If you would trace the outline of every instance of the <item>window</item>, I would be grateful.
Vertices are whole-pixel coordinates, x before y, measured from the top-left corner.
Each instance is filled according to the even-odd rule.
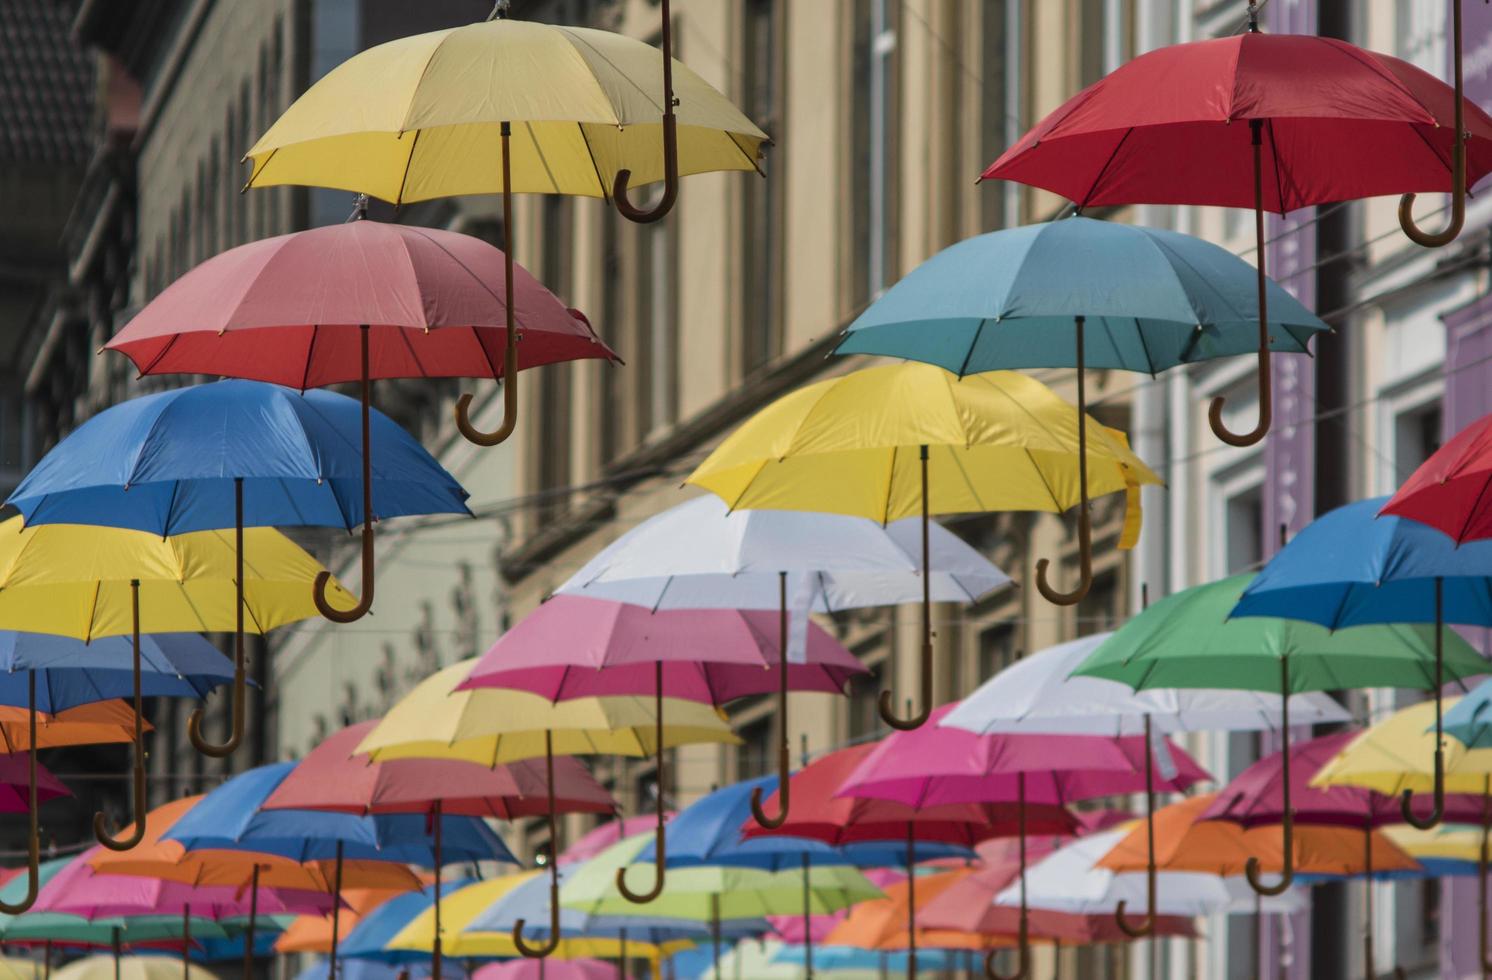
[[[1006,622],[985,629],[979,633],[978,665],[979,682],[992,677],[1019,659],[1020,653],[1017,648],[1017,629],[1015,624]]]
[[[1102,572],[1095,572],[1092,584],[1088,592],[1076,606],[1076,637],[1113,629],[1122,621],[1125,611],[1119,586],[1120,577],[1116,569]]]
[[[850,271],[849,298],[851,309],[858,310],[876,296],[895,278],[895,209],[887,206],[895,184],[896,130],[897,107],[895,78],[897,38],[895,19],[899,8],[889,0],[854,0],[851,65],[850,150],[848,165],[850,247],[845,265]]]
[[[1256,485],[1230,497],[1226,503],[1226,568],[1228,575],[1258,568],[1264,557],[1263,551],[1264,541],[1262,488]]]
[[[889,674],[889,657],[884,647],[885,637],[882,633],[852,646],[852,652],[869,669],[869,673],[855,676],[850,682],[847,706],[848,714],[848,736],[853,740],[874,734],[881,726],[877,700],[883,683],[890,685],[893,679]]]
[[[736,770],[738,779],[754,778],[775,770],[775,745],[772,738],[773,717],[769,715],[737,728],[737,733],[743,741],[737,749],[737,765]]]
[[[1443,415],[1439,400],[1401,413],[1394,420],[1394,460],[1396,475],[1395,484],[1401,483],[1409,477],[1415,469],[1440,448],[1443,429]]]
[[[742,294],[740,298],[740,365],[743,376],[773,360],[781,351],[782,291],[782,192],[780,171],[761,179],[745,179],[739,183],[742,193]],[[781,0],[745,0],[742,49],[742,110],[769,135],[781,130],[783,98],[782,83],[783,13]]]

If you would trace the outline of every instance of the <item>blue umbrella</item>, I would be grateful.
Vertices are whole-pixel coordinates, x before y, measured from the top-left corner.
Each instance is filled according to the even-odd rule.
[[[934,363],[959,375],[1011,368],[1076,367],[1078,376],[1080,462],[1086,457],[1085,368],[1114,368],[1155,374],[1170,367],[1259,350],[1259,422],[1256,430],[1237,437],[1222,425],[1222,398],[1214,398],[1209,415],[1214,433],[1236,446],[1259,442],[1270,426],[1270,350],[1305,353],[1310,336],[1330,328],[1255,267],[1214,244],[1177,232],[1074,217],[989,233],[962,241],[940,252],[896,283],[852,323],[834,352],[876,354]],[[1046,582],[1046,560],[1038,564],[1037,586],[1049,601],[1067,605],[1079,601],[1092,583],[1091,540],[1084,468],[1080,475],[1079,537],[1082,580],[1073,593],[1057,593]],[[1274,309],[1273,337],[1265,326],[1265,308]]]
[[[904,951],[879,951],[846,946],[823,946],[811,951],[799,945],[783,944],[773,955],[772,962],[807,965],[810,970],[816,965],[823,970],[848,970],[867,971],[884,969],[888,971],[907,971],[909,955]],[[950,951],[932,948],[926,949],[918,947],[916,965],[919,970],[939,971],[960,969],[958,957]]]
[[[1479,749],[1492,748],[1492,679],[1477,686],[1445,713],[1443,724],[1445,733],[1461,742],[1469,749]]]
[[[339,946],[339,958],[374,961],[389,964],[399,964],[429,962],[429,953],[413,950],[390,950],[385,947],[416,918],[432,907],[434,900],[433,887],[396,896],[382,903],[359,921]],[[474,883],[475,879],[462,879],[444,883],[447,890],[457,890]]]
[[[420,980],[431,975],[428,963],[413,963],[398,965],[363,959],[356,959],[346,963],[339,963],[336,972],[336,980],[410,980]],[[295,976],[294,980],[327,980],[331,975],[329,960],[323,958],[315,961]],[[443,975],[458,980],[463,980],[467,975],[464,970],[445,967]]]
[[[1433,527],[1393,516],[1378,517],[1387,496],[1348,504],[1317,518],[1276,554],[1245,590],[1230,615],[1276,617],[1313,622],[1333,630],[1354,625],[1433,622],[1436,642],[1434,689],[1437,741],[1434,763],[1434,808],[1427,821],[1411,810],[1412,791],[1404,791],[1402,805],[1405,821],[1425,830],[1439,823],[1444,813],[1444,766],[1442,740],[1443,635],[1445,623],[1492,627],[1492,540],[1459,545]]]
[[[317,577],[316,604],[325,616],[344,623],[361,617],[371,605],[373,566],[371,519],[434,513],[467,514],[466,493],[414,438],[379,411],[364,415],[360,401],[326,391],[299,392],[262,382],[227,380],[139,397],[107,409],[75,430],[39,462],[7,501],[21,512],[27,525],[60,523],[111,526],[169,535],[215,529],[289,525],[351,528],[364,521],[363,594],[358,608],[346,613],[331,609],[323,599],[328,575]],[[199,751],[222,758],[242,742],[244,719],[244,644],[240,595],[232,726],[229,742],[217,746],[202,740],[200,710],[189,719],[189,736]],[[377,448],[377,466],[365,470],[371,444]],[[243,543],[241,533],[237,543],[242,583]]]

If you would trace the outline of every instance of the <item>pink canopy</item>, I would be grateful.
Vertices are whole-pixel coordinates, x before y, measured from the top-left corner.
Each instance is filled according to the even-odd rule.
[[[624,838],[653,830],[656,823],[656,817],[653,813],[616,820],[610,820],[593,829],[578,839],[561,853],[557,864],[563,867],[588,860]],[[667,812],[664,819],[672,819],[673,813]]]
[[[1016,801],[1023,787],[1027,804],[1065,805],[1082,800],[1145,791],[1146,738],[1074,735],[979,734],[963,729],[938,727],[938,722],[956,706],[950,703],[935,710],[927,724],[911,731],[894,732],[876,744],[845,779],[836,796],[892,800],[917,807],[956,803]],[[1155,790],[1180,792],[1211,776],[1177,744],[1165,741],[1176,771],[1168,778],[1162,775],[1166,766],[1155,763]]]
[[[620,980],[621,974],[616,965],[595,959],[555,959],[535,959],[523,958],[491,963],[481,966],[471,974],[471,980]]]
[[[454,760],[411,759],[376,762],[352,753],[378,720],[374,719],[344,728],[328,737],[297,765],[263,804],[264,809],[303,809],[361,814],[432,813],[437,802],[445,815],[511,819],[547,814],[545,759],[525,760],[492,768]],[[613,812],[617,804],[576,758],[561,756],[554,758],[555,812]]]
[[[24,753],[0,754],[0,813],[25,813],[29,811],[28,790],[28,756]],[[53,774],[38,763],[36,776],[38,803],[73,794]]]
[[[663,662],[664,696],[720,705],[736,698],[776,691],[780,682],[780,616],[778,612],[717,609],[652,611],[644,607],[582,596],[562,595],[549,599],[500,638],[481,659],[461,687],[465,689],[495,687],[529,691],[556,701],[592,696],[652,694],[656,688],[656,663]],[[843,693],[850,678],[868,671],[849,651],[818,625],[810,623],[804,664],[788,662],[788,687],[793,690]]]

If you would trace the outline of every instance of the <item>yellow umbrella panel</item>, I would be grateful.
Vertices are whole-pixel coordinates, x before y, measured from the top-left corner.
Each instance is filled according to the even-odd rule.
[[[1318,771],[1310,783],[1315,787],[1354,786],[1393,796],[1409,791],[1430,792],[1434,785],[1434,772],[1428,762],[1435,757],[1435,702],[1424,701],[1398,711],[1364,731]],[[1443,748],[1445,793],[1483,795],[1492,776],[1492,749],[1468,749],[1458,740],[1447,738]],[[1460,698],[1446,698],[1443,704],[1448,707],[1458,702]]]
[[[1092,582],[1089,497],[1124,491],[1136,505],[1139,485],[1161,480],[1129,450],[1125,437],[1093,420],[1034,379],[1016,372],[990,372],[959,377],[934,365],[910,362],[872,367],[810,385],[776,400],[737,429],[691,474],[687,481],[719,495],[731,508],[826,511],[870,518],[884,523],[921,513],[925,526],[930,514],[1017,511],[1062,512],[1077,505],[1082,579],[1074,593],[1059,594],[1045,584],[1046,559],[1037,564],[1039,588],[1049,600],[1067,605],[1079,601]],[[904,729],[919,727],[931,708],[930,595],[923,589],[922,713],[906,722],[892,714],[889,691],[882,694],[881,715],[888,724]],[[927,565],[927,535],[924,529],[923,566]]]
[[[713,87],[671,57],[671,18],[668,0],[661,4],[662,53],[638,40],[603,31],[499,19],[392,41],[358,54],[329,73],[299,98],[249,151],[250,188],[289,184],[335,187],[370,194],[398,204],[454,195],[502,193],[508,319],[504,371],[505,420],[495,432],[481,432],[469,422],[470,395],[463,395],[456,405],[457,427],[470,442],[491,446],[506,440],[516,423],[518,336],[513,317],[513,192],[557,193],[610,199],[629,220],[658,221],[673,207],[680,174],[730,170],[755,170],[766,135]],[[628,186],[661,181],[666,185],[659,204],[644,212],[629,202]]]
[[[242,533],[251,559],[243,560],[243,591],[238,590],[239,551],[232,532],[208,531],[165,537],[144,531],[62,524],[24,528],[20,517],[0,524],[0,629],[67,635],[85,641],[98,637],[132,634],[135,642],[134,671],[134,780],[135,832],[122,841],[109,836],[102,813],[95,815],[95,832],[102,846],[125,851],[137,844],[144,830],[145,785],[139,649],[139,633],[248,631],[258,633],[318,614],[309,587],[323,567],[274,528],[248,528]],[[329,591],[338,605],[351,606],[356,601],[335,582]],[[32,806],[32,845],[36,843],[35,810]]]
[[[639,894],[626,889],[622,868],[617,871],[617,885],[633,902],[650,902],[662,892],[664,859],[661,798],[665,779],[661,749],[696,743],[741,744],[718,709],[705,704],[662,697],[661,675],[655,698],[633,697],[582,698],[555,703],[529,692],[492,688],[458,690],[477,661],[472,659],[445,668],[420,684],[393,707],[356,748],[376,761],[403,758],[456,759],[490,766],[544,755],[548,771],[550,840],[557,840],[553,791],[553,755],[656,755],[656,780],[659,790],[658,870],[652,891]],[[551,862],[550,940],[540,948],[528,945],[515,927],[512,941],[524,956],[548,956],[559,940],[558,866]]]

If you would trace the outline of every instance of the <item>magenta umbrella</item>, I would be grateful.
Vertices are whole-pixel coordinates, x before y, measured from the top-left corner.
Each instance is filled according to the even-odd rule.
[[[600,960],[584,958],[548,961],[523,958],[504,962],[495,962],[480,967],[470,975],[473,980],[620,980],[622,975],[617,966]]]
[[[1090,799],[1160,789],[1179,793],[1210,776],[1194,759],[1167,739],[1076,735],[979,733],[937,725],[957,705],[950,703],[933,712],[930,726],[893,733],[880,741],[841,784],[838,796],[887,800],[917,807],[966,803],[1017,802],[1020,822],[1018,850],[1022,898],[1019,931],[1019,962],[1014,974],[1003,975],[994,970],[994,951],[986,956],[986,974],[1004,980],[1016,980],[1029,974],[1029,916],[1024,899],[1027,836],[1024,817],[1027,805],[1066,805]],[[1153,752],[1161,761],[1152,757],[1151,742],[1164,751]]]
[[[29,778],[28,773],[28,757],[24,754],[0,754],[0,813],[28,813],[30,809],[28,797]],[[37,804],[56,798],[73,795],[56,777],[38,763],[36,767],[36,782]]]
[[[526,760],[490,768],[457,760],[405,759],[375,762],[354,751],[378,722],[378,718],[344,728],[328,737],[296,765],[261,806],[267,810],[307,810],[353,814],[359,816],[424,813],[432,835],[436,872],[434,886],[435,936],[432,951],[432,979],[442,980],[441,902],[441,817],[466,816],[509,820],[555,813],[610,813],[616,809],[616,802],[576,758],[568,757]],[[336,980],[339,917],[333,912],[329,980]],[[335,878],[340,884],[342,863],[339,848]]]
[[[818,625],[809,623],[801,662],[795,662],[788,641],[788,617],[777,612],[727,609],[652,609],[616,601],[561,594],[550,599],[501,637],[479,661],[459,689],[502,688],[526,691],[557,701],[596,696],[655,694],[658,745],[663,746],[663,697],[680,698],[719,706],[740,697],[792,690],[842,694],[849,679],[869,671],[846,649]],[[653,889],[643,894],[631,891],[625,881],[625,868],[617,869],[617,889],[633,903],[651,903],[664,889],[666,853],[662,758],[660,749],[657,780],[659,785]],[[785,608],[786,576],[779,579]],[[557,918],[550,931],[557,942]]]

